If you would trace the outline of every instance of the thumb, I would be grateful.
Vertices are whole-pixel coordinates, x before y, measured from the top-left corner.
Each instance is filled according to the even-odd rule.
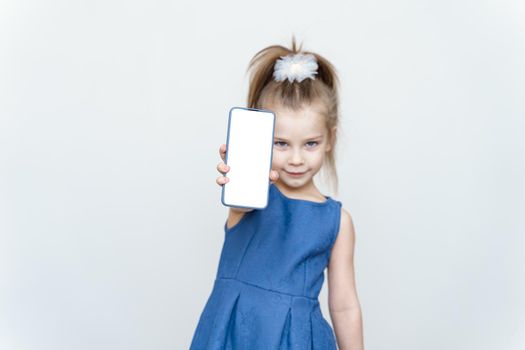
[[[279,177],[279,175],[277,171],[273,170],[271,170],[270,173],[270,180],[272,183],[276,181]]]

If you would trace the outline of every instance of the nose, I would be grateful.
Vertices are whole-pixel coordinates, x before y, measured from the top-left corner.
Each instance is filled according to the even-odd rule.
[[[294,150],[292,155],[290,159],[289,160],[289,164],[292,165],[301,165],[305,162],[304,161],[302,157],[301,152],[300,150]]]

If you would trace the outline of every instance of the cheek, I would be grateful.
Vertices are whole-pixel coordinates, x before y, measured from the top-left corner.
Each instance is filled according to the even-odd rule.
[[[273,156],[272,159],[272,168],[275,167],[279,166],[282,163],[280,159],[277,158],[279,157]]]
[[[274,150],[272,158],[272,168],[276,167],[280,167],[283,163],[284,162],[284,158],[280,152],[275,152]]]
[[[325,154],[321,151],[319,151],[311,154],[310,161],[313,166],[318,166],[322,164]]]

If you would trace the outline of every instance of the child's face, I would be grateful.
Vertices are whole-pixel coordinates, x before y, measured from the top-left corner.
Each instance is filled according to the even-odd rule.
[[[286,109],[279,105],[264,106],[275,113],[276,117],[272,163],[272,169],[278,171],[279,175],[279,181],[290,187],[298,188],[310,184],[314,176],[320,169],[326,154],[331,148],[328,142],[328,133],[325,126],[324,118],[319,112],[320,110],[319,105],[314,104],[297,110]]]

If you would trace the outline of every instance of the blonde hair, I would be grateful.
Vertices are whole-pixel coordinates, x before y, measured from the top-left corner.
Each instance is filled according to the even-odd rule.
[[[278,103],[284,107],[296,110],[304,106],[319,102],[325,109],[321,112],[325,119],[325,125],[328,132],[328,141],[332,146],[325,158],[322,169],[326,166],[328,170],[328,177],[336,193],[338,192],[338,179],[336,165],[336,154],[335,149],[338,127],[335,133],[331,132],[332,128],[339,126],[339,103],[338,90],[339,80],[334,66],[327,60],[318,54],[308,51],[302,51],[302,44],[298,49],[293,35],[291,49],[278,45],[269,46],[256,53],[249,63],[248,71],[251,71],[249,83],[249,89],[247,103],[247,107],[261,109],[268,102]],[[312,54],[317,60],[318,68],[315,79],[306,79],[299,83],[286,80],[279,82],[275,81],[273,77],[274,67],[277,59],[283,56],[297,53]]]

